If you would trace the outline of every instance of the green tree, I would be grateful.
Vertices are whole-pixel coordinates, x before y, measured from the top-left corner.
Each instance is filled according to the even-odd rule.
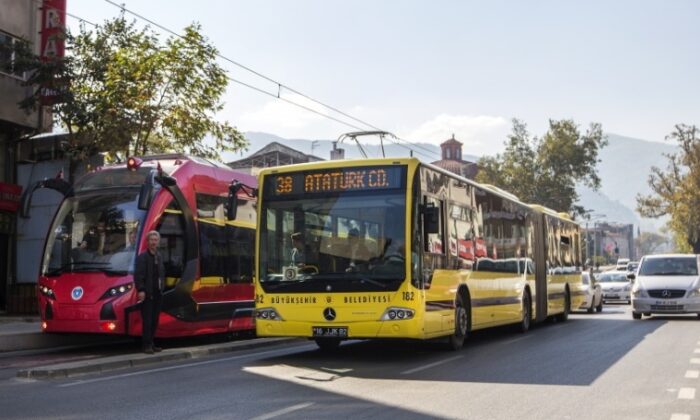
[[[654,194],[645,196],[637,195],[637,210],[642,216],[656,218],[666,215],[670,216],[669,227],[674,236],[677,248],[684,252],[691,251],[700,254],[700,139],[697,127],[693,125],[680,124],[675,126],[675,131],[667,136],[667,140],[672,140],[677,142],[680,148],[679,152],[665,155],[668,159],[668,165],[666,171],[656,167],[652,167],[648,182]]]
[[[485,157],[478,160],[479,170],[477,181],[489,184],[493,184],[518,196],[522,201],[540,204],[558,211],[582,216],[587,212],[583,207],[575,204],[578,199],[576,188],[577,182],[598,190],[601,181],[596,172],[599,150],[607,144],[600,124],[592,123],[585,134],[581,133],[578,126],[571,120],[549,120],[549,129],[542,138],[531,137],[524,122],[514,119],[512,132],[505,143],[506,147],[504,152],[493,157]]]
[[[641,256],[652,254],[656,252],[660,247],[668,243],[668,238],[665,236],[658,233],[652,232],[641,232],[639,236],[635,240],[635,244],[639,251]]]
[[[222,97],[229,83],[226,72],[216,61],[217,51],[201,33],[201,26],[194,24],[186,27],[181,37],[169,37],[162,43],[149,26],[139,29],[134,21],[128,22],[122,15],[88,30],[82,25],[78,35],[66,34],[66,57],[61,60],[46,62],[26,52],[20,55],[23,68],[32,74],[26,84],[36,87],[33,94],[20,104],[24,108],[33,108],[40,104],[42,89],[53,91],[53,114],[56,122],[68,131],[71,150],[78,158],[88,150],[99,150],[118,160],[136,154],[180,151],[204,157],[219,158],[221,152],[238,150],[246,145],[245,139],[237,129],[228,123],[217,120],[215,115],[223,109]]]

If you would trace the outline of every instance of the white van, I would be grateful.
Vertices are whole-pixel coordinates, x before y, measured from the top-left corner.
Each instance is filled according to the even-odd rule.
[[[629,273],[628,277],[634,281],[631,298],[634,319],[641,319],[642,315],[661,314],[672,314],[695,313],[700,319],[700,277],[698,267],[698,256],[691,254],[669,254],[665,255],[653,255],[642,257],[637,273]]]

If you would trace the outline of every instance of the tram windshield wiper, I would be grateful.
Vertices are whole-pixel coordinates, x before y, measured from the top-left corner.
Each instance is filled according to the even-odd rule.
[[[67,271],[71,272],[110,271],[110,270],[104,268],[112,265],[108,262],[84,261],[76,261],[74,262],[66,263],[59,267],[55,268],[51,268],[44,274],[47,276],[56,276],[61,274]]]

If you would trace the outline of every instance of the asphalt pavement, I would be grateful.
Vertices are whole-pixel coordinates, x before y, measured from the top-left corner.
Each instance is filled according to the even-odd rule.
[[[607,305],[602,314],[576,314],[565,323],[545,323],[525,334],[515,333],[508,327],[473,334],[462,351],[446,352],[438,343],[359,341],[345,343],[336,354],[319,352],[313,343],[296,341],[188,360],[181,360],[73,378],[42,380],[7,377],[0,380],[0,405],[3,419],[50,418],[198,419],[347,418],[390,419],[403,418],[530,419],[700,419],[700,404],[696,395],[700,382],[700,321],[693,316],[653,317],[633,322],[627,305]]]

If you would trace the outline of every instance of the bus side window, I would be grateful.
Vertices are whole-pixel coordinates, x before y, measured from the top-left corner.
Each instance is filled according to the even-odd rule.
[[[227,241],[227,246],[226,251],[223,256],[224,258],[225,276],[227,283],[252,283],[254,264],[255,230],[248,228],[227,225],[225,229]]]
[[[166,212],[162,216],[160,221],[156,229],[161,235],[161,241],[159,246],[159,250],[163,258],[166,274],[166,289],[174,287],[175,284],[182,275],[184,265],[185,245],[183,216],[182,213],[174,213]]]
[[[207,277],[218,279],[224,278],[225,253],[227,248],[225,233],[223,226],[213,223],[209,223],[200,219],[198,224],[199,228],[200,254],[200,275],[202,278]]]

